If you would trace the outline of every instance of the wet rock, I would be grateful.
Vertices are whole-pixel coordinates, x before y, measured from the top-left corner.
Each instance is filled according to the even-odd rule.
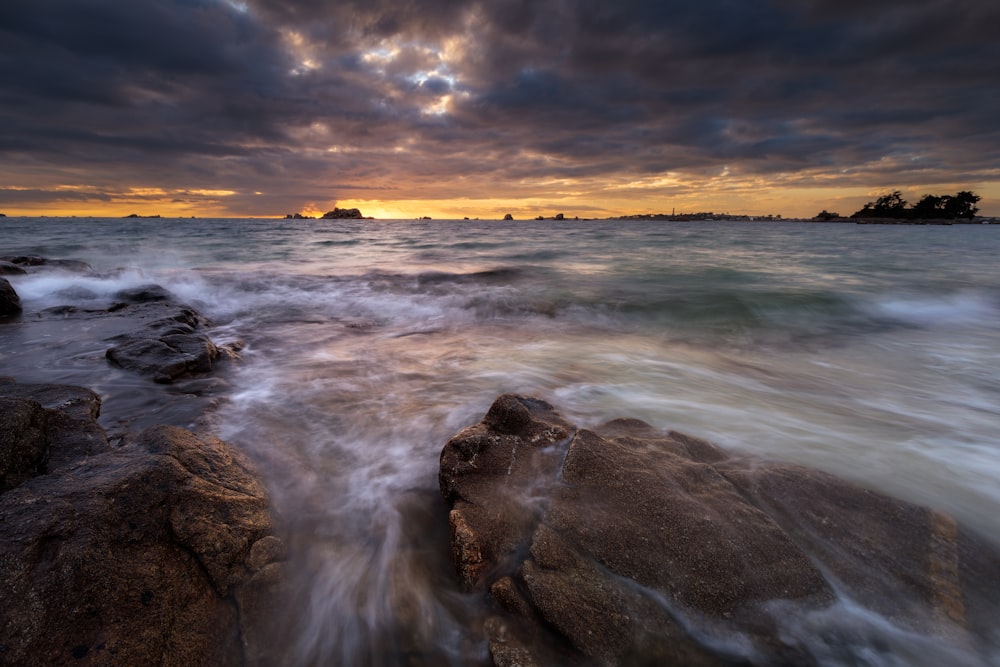
[[[59,259],[48,258],[37,256],[8,256],[0,257],[0,261],[6,262],[15,265],[24,269],[25,267],[34,268],[42,267],[50,269],[54,269],[77,273],[92,274],[96,273],[93,268],[87,263],[79,260]]]
[[[792,629],[798,619],[835,610],[845,597],[917,635],[942,636],[985,658],[996,638],[989,621],[1000,611],[1000,562],[996,550],[946,516],[866,490],[816,470],[732,455],[705,441],[675,432],[663,433],[637,420],[617,420],[594,430],[575,429],[542,400],[506,394],[497,399],[482,422],[462,431],[447,443],[441,455],[440,487],[449,505],[453,560],[464,587],[489,595],[502,612],[485,624],[494,664],[553,664],[552,651],[559,653],[558,664],[816,664],[824,659]],[[845,656],[864,654],[864,645],[852,653],[851,643],[868,641],[849,635],[834,640]]]
[[[158,383],[170,383],[179,378],[194,374],[211,372],[214,362],[220,358],[221,352],[207,336],[199,334],[173,334],[159,338],[132,338],[121,344],[107,350],[106,357],[114,366],[151,376]]]
[[[132,303],[142,303],[156,301],[169,301],[173,299],[173,295],[167,290],[161,286],[156,284],[149,284],[133,288],[130,288],[118,291],[114,296],[115,299],[126,301]]]
[[[0,277],[0,319],[10,318],[19,315],[22,310],[20,299],[17,293],[6,279]]]
[[[57,385],[31,385],[17,384],[5,378],[0,378],[0,491],[8,490],[33,477],[70,466],[80,458],[109,450],[106,436],[96,421],[100,407],[99,395],[85,388]]]
[[[48,448],[45,437],[46,425],[45,412],[37,403],[19,399],[0,397],[0,492],[14,488],[24,481],[40,474],[44,471],[48,456]]]
[[[283,550],[273,531],[265,493],[249,464],[237,450],[222,441],[174,427],[150,428],[124,446],[89,454],[78,452],[72,464],[37,474],[0,493],[0,606],[4,611],[4,623],[0,625],[0,648],[4,664],[208,664],[219,665],[266,664],[281,651],[268,635],[284,584]],[[20,407],[14,424],[23,444],[36,449],[39,438],[50,453],[64,448],[60,433],[44,422],[53,415],[73,419],[84,417],[86,400],[59,410],[23,396],[55,397],[63,388],[25,386],[0,383],[0,394]],[[23,415],[40,416],[34,422]]]
[[[23,275],[27,273],[23,268],[11,262],[4,260],[0,260],[0,275]]]
[[[110,363],[118,367],[152,377],[155,382],[169,384],[180,378],[196,377],[212,372],[219,361],[238,358],[239,342],[220,347],[199,330],[209,322],[194,310],[175,301],[173,295],[163,287],[153,284],[121,291],[115,295],[120,301],[108,311],[129,318],[144,325],[137,331],[115,337],[115,345],[107,350],[105,356]]]

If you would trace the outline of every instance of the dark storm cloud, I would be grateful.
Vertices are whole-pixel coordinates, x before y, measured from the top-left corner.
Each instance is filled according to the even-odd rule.
[[[182,188],[199,183],[236,190],[281,189],[297,196],[322,191],[322,184],[442,183],[457,174],[501,179],[598,177],[603,173],[647,175],[669,171],[707,172],[728,166],[744,174],[772,174],[800,170],[834,174],[892,162],[895,173],[868,172],[885,180],[938,178],[950,171],[974,177],[1000,169],[1000,6],[976,0],[835,0],[680,0],[653,2],[630,0],[347,0],[249,1],[199,0],[5,0],[0,6],[0,152],[12,173],[41,174],[46,163],[81,179],[87,165],[107,164],[106,179],[140,175]]]

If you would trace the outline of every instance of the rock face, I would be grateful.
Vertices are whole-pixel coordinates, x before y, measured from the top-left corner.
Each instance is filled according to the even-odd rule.
[[[449,441],[441,454],[440,487],[450,507],[453,559],[464,587],[486,592],[503,611],[485,623],[495,665],[601,664],[606,665],[817,664],[817,650],[789,629],[796,619],[829,610],[847,598],[919,635],[939,633],[986,657],[996,639],[990,621],[1000,610],[1000,557],[946,516],[874,493],[815,470],[734,456],[705,441],[674,432],[662,433],[637,420],[616,420],[594,430],[575,429],[542,400],[506,394],[497,399],[481,423],[465,429]]]
[[[115,345],[106,351],[106,359],[115,366],[150,376],[158,383],[171,383],[179,378],[211,372],[215,364],[222,360],[237,357],[237,346],[216,346],[210,338],[199,330],[207,323],[196,311],[175,301],[171,293],[159,285],[147,285],[119,292],[115,297],[121,301],[113,309],[120,311],[128,309],[129,315],[145,321],[145,327],[139,331],[119,336],[114,339]]]
[[[0,381],[0,474],[3,478],[0,505],[0,655],[4,664],[113,664],[212,665],[278,664],[278,646],[266,633],[284,582],[281,543],[274,535],[265,493],[243,455],[224,442],[174,427],[152,427],[121,448],[111,449],[95,421],[100,399],[88,390],[70,387],[21,385]]]
[[[0,277],[0,319],[3,319],[15,316],[21,313],[22,309],[20,299],[17,293],[6,279]]]

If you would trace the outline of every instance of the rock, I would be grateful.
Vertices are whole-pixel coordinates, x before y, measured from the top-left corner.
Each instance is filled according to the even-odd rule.
[[[17,316],[22,312],[22,308],[19,296],[7,280],[0,277],[0,319],[3,319]]]
[[[173,295],[167,290],[161,286],[156,284],[150,284],[137,287],[121,290],[114,294],[114,298],[120,300],[132,303],[143,303],[157,301],[168,301],[173,300]]]
[[[120,301],[108,311],[142,322],[144,326],[138,331],[117,336],[113,339],[116,344],[107,350],[105,356],[110,363],[120,368],[150,376],[157,382],[169,384],[179,379],[211,373],[218,361],[239,358],[240,343],[233,343],[220,347],[199,330],[208,322],[191,308],[178,303],[170,292],[161,286],[153,284],[120,291],[114,296]]]
[[[40,474],[44,471],[48,456],[48,446],[45,438],[46,424],[45,413],[39,404],[30,401],[0,397],[0,492],[14,488],[24,481]]]
[[[483,421],[460,432],[446,444],[441,454],[440,487],[449,506],[453,558],[463,586],[487,594],[502,611],[484,625],[495,665],[566,664],[814,664],[823,660],[793,631],[796,620],[834,609],[845,597],[917,635],[960,637],[956,642],[987,657],[997,641],[990,621],[1000,610],[1000,558],[994,549],[946,516],[866,490],[816,470],[731,455],[708,442],[675,432],[663,433],[638,420],[616,420],[594,430],[576,429],[543,400],[504,394],[491,406]],[[850,642],[864,640],[852,635],[834,640],[847,643],[846,656],[864,654],[864,645],[851,654]]]
[[[323,214],[322,219],[361,219],[364,217],[358,208],[345,208],[343,209],[335,207],[334,209]]]
[[[23,268],[11,262],[3,260],[0,260],[0,275],[22,275],[27,273]]]
[[[79,260],[59,259],[54,259],[36,256],[5,256],[0,258],[0,261],[6,262],[22,268],[27,267],[42,267],[58,269],[71,272],[75,272],[87,274],[95,274],[94,269],[87,263]]]
[[[221,357],[220,351],[208,337],[201,334],[172,334],[158,338],[130,338],[125,342],[107,350],[106,357],[112,364],[121,368],[152,376],[157,383],[170,383],[179,378],[194,374],[211,372],[214,361]]]
[[[506,221],[513,221],[514,218],[513,218],[512,214],[508,213],[506,215],[505,213],[503,220]]]
[[[8,490],[33,477],[70,466],[80,458],[109,450],[107,438],[95,421],[100,409],[100,397],[84,388],[55,385],[23,385],[0,379],[0,492]],[[52,441],[60,445],[53,450],[49,445]]]
[[[5,613],[0,629],[0,650],[4,664],[169,664],[259,665],[280,654],[282,648],[269,637],[284,584],[283,551],[268,514],[266,494],[249,464],[239,452],[221,440],[162,425],[147,430],[122,448],[76,454],[73,464],[37,474],[0,493],[0,607]],[[86,415],[87,400],[56,410],[24,396],[54,397],[63,392],[83,397],[78,388],[0,384],[0,395],[19,406],[14,426],[17,440],[36,450],[40,432],[43,445],[52,454],[66,448],[60,432],[47,425],[46,419],[76,419]],[[39,417],[34,421],[22,418],[27,413]]]

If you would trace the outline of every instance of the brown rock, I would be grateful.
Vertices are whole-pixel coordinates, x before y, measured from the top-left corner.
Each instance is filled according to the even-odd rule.
[[[4,664],[108,664],[221,665],[264,664],[280,650],[266,634],[282,590],[280,546],[275,544],[264,491],[244,457],[225,442],[172,427],[153,427],[119,449],[87,452],[71,442],[64,466],[37,475],[0,494],[0,606],[5,616],[0,628],[0,644]],[[86,414],[85,400],[60,411],[25,398],[6,398],[42,417],[36,424],[19,417],[21,439],[38,438],[32,429],[43,434],[49,452],[63,451],[62,431],[46,422],[61,417],[68,424]],[[59,388],[2,384],[0,390],[55,397]],[[267,540],[263,553],[251,558],[255,545]]]
[[[45,436],[47,428],[45,411],[35,402],[22,399],[0,397],[0,493],[16,487],[23,482],[44,472],[48,457],[48,446]]]
[[[482,422],[452,437],[442,452],[440,480],[443,496],[451,505],[452,551],[461,582],[468,587],[487,591],[504,613],[485,624],[495,664],[684,664],[814,664],[830,658],[798,634],[797,620],[835,608],[842,595],[913,633],[951,638],[972,655],[990,656],[995,635],[989,621],[1000,611],[1000,559],[994,550],[948,517],[874,493],[815,470],[734,456],[703,440],[673,432],[663,433],[637,420],[616,420],[594,430],[576,430],[543,401],[507,394],[497,399]],[[848,661],[869,651],[864,632],[835,637],[836,653]]]
[[[0,445],[0,491],[12,488],[26,479],[71,465],[81,457],[109,450],[107,439],[104,432],[96,422],[100,407],[99,395],[84,388],[59,385],[23,385],[0,378]]]
[[[572,427],[545,402],[527,397],[506,395],[496,401],[483,423],[467,428],[450,440],[442,452],[439,479],[442,492],[452,506],[449,518],[452,533],[453,553],[463,586],[470,589],[483,583],[483,577],[489,572],[510,574],[516,566],[517,550],[525,548],[528,538],[541,517],[545,505],[535,500],[547,496],[562,455],[558,448],[553,446],[569,437]]]

